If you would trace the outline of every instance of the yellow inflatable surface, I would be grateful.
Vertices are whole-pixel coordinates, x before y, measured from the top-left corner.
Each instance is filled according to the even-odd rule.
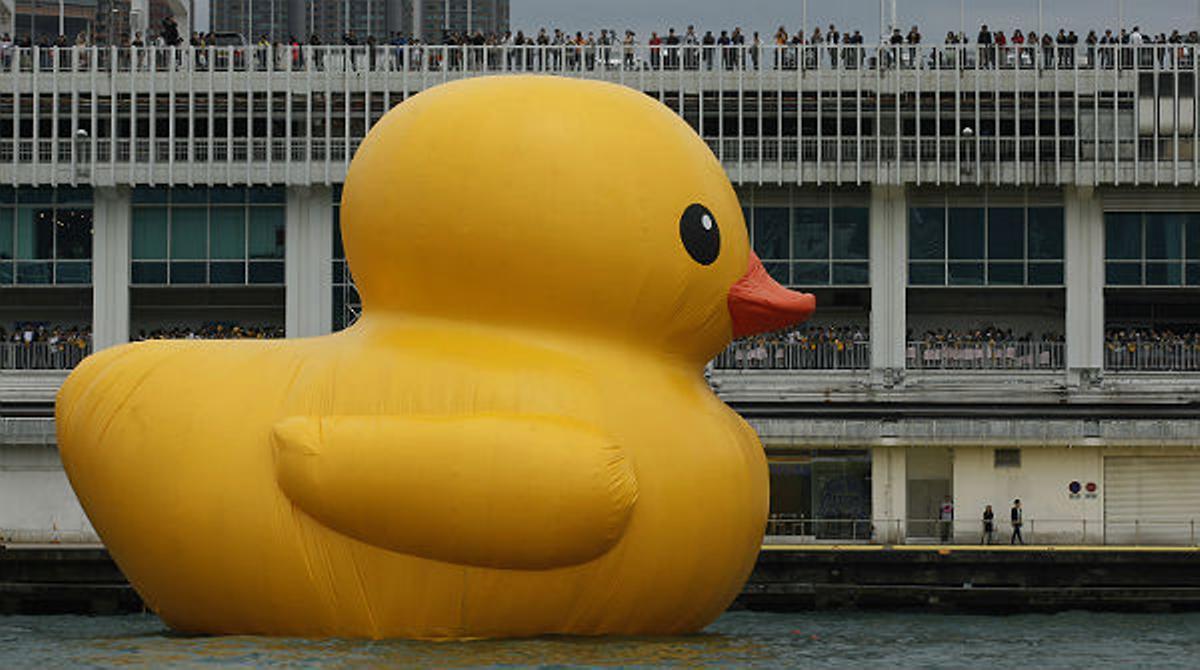
[[[58,395],[57,427],[63,462],[80,500],[115,560],[150,606],[174,629],[191,633],[443,638],[581,634],[661,634],[697,631],[730,604],[756,561],[768,509],[768,475],[755,432],[708,389],[701,368],[736,335],[781,327],[808,317],[815,301],[774,284],[750,250],[739,202],[717,159],[681,119],[649,96],[614,85],[541,76],[469,79],[424,91],[388,113],[366,137],[349,170],[341,206],[345,246],[365,307],[356,325],[332,336],[286,341],[152,341],[121,346],[92,355],[73,372]]]

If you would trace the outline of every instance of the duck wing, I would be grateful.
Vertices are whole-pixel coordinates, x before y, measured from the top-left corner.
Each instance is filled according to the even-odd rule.
[[[486,415],[465,417],[381,416],[301,416],[284,419],[273,427],[276,478],[282,490],[298,508],[328,527],[353,538],[389,550],[451,563],[506,569],[545,569],[581,564],[604,554],[621,539],[638,496],[633,467],[621,447],[592,426],[553,416]]]

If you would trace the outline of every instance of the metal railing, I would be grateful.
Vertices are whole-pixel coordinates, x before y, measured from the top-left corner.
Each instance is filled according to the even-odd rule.
[[[793,343],[781,342],[759,342],[747,340],[733,343],[713,360],[713,368],[727,370],[861,370],[870,368],[870,341]]]
[[[1191,372],[1200,371],[1200,344],[1170,343],[1134,340],[1121,342],[1107,341],[1105,348],[1105,368],[1114,371],[1182,371]]]
[[[67,370],[73,368],[91,352],[90,342],[81,347],[79,343],[63,341],[58,343],[38,342],[0,342],[0,369],[17,370]]]
[[[1196,45],[984,47],[969,45],[812,45],[644,45],[421,46],[53,47],[0,49],[0,118],[22,129],[33,119],[33,136],[0,136],[0,178],[18,183],[160,182],[166,184],[339,182],[362,137],[387,110],[417,92],[453,79],[496,73],[550,73],[619,83],[652,95],[687,120],[708,143],[738,183],[901,184],[1200,184],[1200,130],[1196,102],[1200,95]],[[250,117],[250,123],[221,122],[235,115]],[[53,116],[65,122],[46,126],[37,120]]]
[[[1200,45],[1183,43],[1131,45],[934,45],[763,44],[719,45],[616,44],[492,45],[273,45],[153,47],[86,46],[10,47],[0,49],[0,72],[215,72],[441,72],[553,72],[557,73],[614,71],[683,72],[917,70],[1151,71],[1193,70],[1196,66],[1196,50]]]
[[[1065,366],[1065,348],[1063,342],[1041,341],[1011,341],[956,343],[933,343],[917,341],[907,343],[906,360],[908,369],[943,370],[1060,370]]]
[[[785,515],[772,515],[768,521],[764,544],[783,544],[811,541],[844,541],[873,544],[890,543],[931,543],[986,544],[988,539],[984,532],[982,519],[955,519],[951,521],[923,518],[901,519],[819,519],[801,518]],[[1025,544],[1144,546],[1200,546],[1200,519],[1188,518],[1100,518],[1036,517],[1024,516],[1020,540]],[[1013,528],[1004,510],[995,519],[990,543],[1008,545],[1013,542]]]

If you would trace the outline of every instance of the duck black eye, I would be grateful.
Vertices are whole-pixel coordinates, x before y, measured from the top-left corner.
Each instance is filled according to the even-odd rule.
[[[691,204],[685,210],[680,220],[679,229],[681,241],[689,255],[698,263],[702,265],[708,265],[714,262],[720,253],[720,233],[715,218],[709,210],[700,204]]]

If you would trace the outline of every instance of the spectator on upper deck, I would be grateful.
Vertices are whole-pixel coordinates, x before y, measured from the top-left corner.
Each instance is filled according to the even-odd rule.
[[[991,67],[992,61],[992,56],[993,34],[985,23],[981,28],[977,37],[977,44],[979,47],[979,62],[982,67]]]

